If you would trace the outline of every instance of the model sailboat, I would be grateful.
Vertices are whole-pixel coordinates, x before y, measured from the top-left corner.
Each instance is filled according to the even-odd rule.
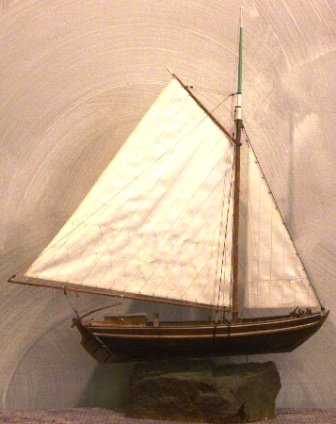
[[[321,327],[328,314],[320,304],[286,227],[251,146],[246,141],[242,145],[242,27],[241,23],[237,102],[235,110],[235,135],[230,134],[175,75],[146,114],[79,207],[50,244],[41,254],[22,278],[12,277],[10,282],[60,288],[64,290],[112,296],[214,310],[213,318],[206,321],[161,322],[157,314],[152,322],[144,314],[107,317],[101,322],[78,317],[73,321],[81,333],[83,347],[100,362],[118,362],[189,356],[249,354],[292,351]],[[242,317],[242,311],[251,311],[256,308],[275,311],[273,315],[260,318]],[[280,316],[276,309],[289,311]]]

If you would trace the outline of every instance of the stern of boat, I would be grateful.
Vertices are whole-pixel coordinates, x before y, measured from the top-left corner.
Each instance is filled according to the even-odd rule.
[[[113,363],[118,362],[117,358],[105,344],[83,325],[80,319],[74,317],[73,322],[73,327],[76,327],[80,333],[82,337],[81,344],[83,347],[97,362],[106,364],[107,363]]]

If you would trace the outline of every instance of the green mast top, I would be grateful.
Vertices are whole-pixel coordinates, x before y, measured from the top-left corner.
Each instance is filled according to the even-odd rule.
[[[242,94],[242,63],[243,43],[243,9],[241,6],[240,15],[240,25],[239,44],[239,54],[238,73],[238,88],[237,90],[238,94]]]
[[[243,9],[241,6],[240,13],[240,23],[239,44],[239,49],[238,70],[238,77],[237,98],[237,102],[235,110],[235,120],[241,120],[242,118],[241,114],[242,98],[242,64],[243,42]]]

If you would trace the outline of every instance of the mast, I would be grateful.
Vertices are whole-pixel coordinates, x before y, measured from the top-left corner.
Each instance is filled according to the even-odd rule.
[[[241,111],[242,101],[242,53],[243,31],[242,6],[241,8],[240,19],[239,46],[238,75],[237,100],[235,108],[235,124],[236,128],[235,141],[235,158],[234,181],[235,179],[234,188],[234,199],[233,222],[233,236],[232,267],[232,274],[233,278],[232,289],[232,316],[233,322],[237,322],[239,309],[238,298],[238,268],[239,246],[238,242],[239,240],[239,207],[240,185],[240,151],[241,143],[242,121],[242,115]]]

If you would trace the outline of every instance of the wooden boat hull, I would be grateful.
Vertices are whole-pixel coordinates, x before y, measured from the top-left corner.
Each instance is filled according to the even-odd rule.
[[[83,324],[77,320],[73,321],[82,335],[82,345],[95,359],[102,363],[131,362],[188,357],[220,356],[243,355],[285,352],[290,352],[299,346],[318,330],[323,324],[329,312],[311,314],[300,317],[289,316],[274,318],[265,318],[261,320],[247,320],[236,323],[215,324],[210,322],[161,323],[157,328],[151,323],[144,325],[118,325],[101,322],[94,322]]]

